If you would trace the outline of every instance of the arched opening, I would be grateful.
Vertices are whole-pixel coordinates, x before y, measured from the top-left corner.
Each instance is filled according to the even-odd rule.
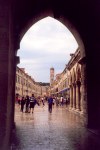
[[[77,67],[79,64],[79,62],[82,68],[81,60],[82,62],[82,60],[85,56],[85,51],[83,43],[78,33],[74,27],[67,21],[65,21],[63,17],[58,18],[60,19],[56,19],[58,20],[64,24],[64,25],[68,26],[71,31],[74,35],[78,43],[78,47],[77,51],[75,48],[76,52],[71,52],[71,57],[69,62],[66,63],[68,63],[67,65],[67,69],[65,66],[65,71],[66,69],[68,70],[67,73],[69,75],[66,75],[70,80],[67,86],[69,87],[64,86],[66,83],[67,79],[65,80],[64,78],[64,84],[63,81],[59,81],[61,82],[61,86],[59,88],[57,84],[57,79],[54,83],[54,86],[56,87],[52,87],[51,91],[52,95],[66,95],[62,93],[66,91],[66,90],[70,90],[70,93],[68,98],[70,99],[70,108],[74,109],[75,111],[79,110],[77,111],[82,111],[83,113],[81,114],[84,114],[83,108],[81,108],[84,100],[85,100],[86,101],[86,105],[87,105],[87,100],[85,96],[85,99],[81,96],[79,95],[81,95],[79,83],[80,74],[78,73],[80,73],[78,67]],[[26,32],[22,32],[20,35],[21,40],[23,41],[25,33]],[[31,97],[32,91],[28,92],[27,93],[25,88],[24,92],[25,94],[29,94],[29,92]],[[41,21],[44,20],[45,23],[45,19],[43,19],[39,22],[43,22]],[[33,22],[31,22],[30,24],[31,26]],[[31,30],[27,32],[29,32],[30,35]],[[27,44],[27,41],[24,41],[24,43],[26,42]],[[34,55],[34,51],[33,49],[33,53]],[[40,16],[38,19],[41,18]],[[46,17],[49,18],[50,20],[50,17]],[[36,24],[32,25],[35,26],[35,25]],[[24,28],[27,29],[27,28],[28,27]],[[32,63],[31,66],[33,66]],[[48,94],[50,92],[49,90]],[[87,110],[84,111],[87,112]],[[31,42],[30,45],[32,44]],[[22,49],[21,46],[20,48]],[[28,56],[28,51],[27,54]],[[78,88],[77,86],[78,83]],[[81,97],[81,101],[80,98],[80,97]],[[85,123],[87,124],[86,121]],[[71,44],[73,44],[72,42]],[[68,72],[69,70],[69,74]],[[27,91],[29,91],[28,89]],[[82,104],[81,102],[82,100]],[[87,117],[86,115],[85,117]],[[29,27],[29,24],[28,25]],[[39,33],[38,34],[39,36]],[[27,40],[27,37],[26,38]],[[66,49],[67,51],[67,48]],[[57,89],[59,90],[56,90]]]
[[[85,56],[85,50],[83,48],[84,48],[82,41],[80,38],[77,38],[77,40],[80,46],[80,53],[82,54],[80,55],[80,59]],[[71,30],[74,34],[75,36],[78,37],[78,34],[75,29],[71,25],[70,26],[68,22],[65,23],[64,19],[62,19],[62,16],[61,19],[59,19],[61,21],[64,22],[64,24],[67,24],[67,26],[69,26],[69,28],[71,28]],[[75,108],[76,108],[76,102],[75,102]],[[74,79],[75,81],[73,83],[76,81],[76,78]],[[74,73],[74,76],[75,76],[75,73]],[[77,33],[77,34],[76,33]],[[77,75],[76,76],[77,76]],[[56,90],[55,90],[56,91]],[[75,93],[76,93],[76,92]],[[76,97],[76,96],[75,97]],[[75,100],[76,101],[76,100]]]
[[[82,99],[82,103],[79,103],[76,92],[77,92],[76,83],[76,77],[77,77],[75,69],[76,67],[74,66],[76,62],[78,63],[79,63],[82,65],[84,64],[84,60],[83,60],[85,56],[85,51],[83,43],[76,29],[67,21],[65,21],[63,17],[60,18],[56,20],[58,20],[64,24],[64,25],[68,26],[70,30],[74,35],[75,39],[77,39],[78,44],[79,48],[74,55],[72,53],[71,57],[71,61],[68,64],[67,68],[65,68],[69,70],[69,71],[68,75],[70,76],[71,74],[71,77],[69,77],[71,80],[71,87],[70,84],[68,85],[70,88],[69,87],[70,91],[70,95],[69,93],[70,97],[69,95],[70,99],[70,105],[69,110],[76,112],[80,113],[79,112],[79,111],[83,112],[79,114],[82,114],[82,118],[85,125],[87,125],[87,111],[85,107],[88,107],[86,106],[85,105],[87,105],[87,101],[86,96],[84,100],[84,93]],[[62,88],[64,90],[66,90],[61,87],[64,87],[63,81],[60,82],[61,84],[60,88],[56,87],[54,89],[54,86],[51,90],[52,95],[54,96],[56,92],[56,88],[58,88],[57,94],[61,96],[59,97],[62,97],[63,94],[62,95],[63,90],[62,92]],[[82,106],[84,102],[85,99],[86,104],[83,106],[85,106],[84,108],[84,110]],[[21,33],[20,36],[21,40],[23,36],[22,35]],[[26,32],[22,32],[24,36],[25,33]],[[84,112],[86,112],[86,115],[84,115]],[[48,118],[52,120],[52,117]],[[60,91],[61,92],[60,94],[58,92]],[[77,57],[78,58],[78,62],[77,61]],[[83,88],[84,90],[84,86],[83,84]],[[75,67],[74,69],[72,68]],[[86,73],[85,71],[84,74]],[[31,23],[30,25],[32,25]],[[82,60],[82,64],[81,62]],[[83,80],[84,82],[84,79]]]
[[[85,54],[85,50],[84,45],[80,36],[75,27],[75,26],[72,25],[67,19],[62,16],[55,18],[56,19],[65,25],[69,30],[75,38],[76,42],[77,41],[80,51],[79,55],[78,53],[80,60],[78,60],[81,65],[84,65],[84,63],[85,63],[84,74],[86,74],[85,70],[86,66],[85,60],[84,62]],[[25,33],[32,25],[33,24],[42,19],[45,17],[49,16],[48,15],[54,18],[54,16],[50,10],[49,12],[43,13],[42,13],[38,16],[34,19],[36,20],[34,20],[31,18],[27,24],[27,25],[24,26],[21,32],[19,38],[20,36],[20,40],[21,40]],[[86,103],[85,105],[87,105],[87,101],[87,97],[84,97],[84,93],[82,97],[82,103],[84,103],[83,101],[85,101]],[[87,109],[86,111],[87,106],[85,106],[84,109],[84,110],[83,112],[83,108],[81,109],[83,113],[84,112],[86,112],[86,119],[87,117]],[[75,109],[76,107],[76,100],[74,101],[75,103]],[[76,98],[76,93],[77,92],[74,92],[75,94],[74,94]],[[87,92],[86,90],[85,93]],[[84,90],[84,87],[83,88]],[[53,94],[53,91],[52,92]]]

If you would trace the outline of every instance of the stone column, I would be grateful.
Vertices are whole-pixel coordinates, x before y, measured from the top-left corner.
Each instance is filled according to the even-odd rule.
[[[73,84],[73,109],[76,109],[76,86],[77,85]]]
[[[71,84],[70,86],[70,109],[72,109],[73,105],[73,88]]]
[[[4,150],[9,149],[9,147],[11,135],[13,123],[13,107],[14,109],[13,103],[13,99],[14,101],[12,94],[13,96],[13,92],[14,80],[13,76],[14,74],[13,70],[14,60],[14,47],[13,42],[14,44],[13,37],[13,24],[11,12],[12,10],[10,6],[12,6],[8,3],[9,1],[4,0],[0,5],[0,150]]]
[[[81,103],[80,101],[81,105],[81,113],[85,115],[83,116],[87,116],[87,91],[86,78],[86,64],[84,63],[82,63],[81,76],[82,80],[81,81]]]
[[[15,112],[15,95],[16,81],[16,66],[19,62],[19,57],[17,56],[16,55],[14,60],[13,67],[13,80],[12,93],[12,106],[13,104],[12,111],[12,117],[13,127],[12,128],[16,127],[15,126],[14,116]],[[16,54],[17,50],[16,52],[15,50],[15,56]]]
[[[77,81],[76,86],[76,108],[79,112],[80,110],[80,83],[81,82]]]

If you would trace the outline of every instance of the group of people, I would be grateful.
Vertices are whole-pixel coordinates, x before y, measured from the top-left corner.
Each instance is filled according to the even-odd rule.
[[[31,97],[28,96],[24,97],[23,96],[21,100],[19,99],[16,100],[21,107],[20,111],[21,110],[22,113],[24,109],[24,106],[26,106],[25,111],[27,113],[31,113],[32,112],[33,113],[34,108],[36,104],[39,106],[39,104],[35,97],[34,98],[34,94],[33,93]]]
[[[48,108],[49,112],[52,112],[52,106],[56,104],[57,108],[59,106],[63,106],[65,103],[66,107],[68,105],[70,101],[69,98],[64,98],[63,96],[59,97],[50,96],[48,99]]]
[[[45,101],[47,101],[48,105],[48,110],[51,114],[52,110],[52,105],[53,107],[56,103],[56,106],[63,106],[64,102],[64,98],[63,97],[57,98],[59,97],[50,96],[45,99],[42,97],[43,98],[38,97],[40,98],[35,98],[34,94],[33,93],[31,97],[27,96],[26,97],[22,97],[21,100],[17,97],[16,100],[16,102],[21,106],[20,109],[22,113],[25,107],[25,112],[28,113],[33,113],[35,105],[38,104],[36,105],[40,106],[41,102],[43,107],[45,106]]]
[[[56,104],[56,106],[63,106],[65,103],[65,105],[69,104],[69,98],[65,98],[62,96],[60,97],[53,97],[53,105]]]

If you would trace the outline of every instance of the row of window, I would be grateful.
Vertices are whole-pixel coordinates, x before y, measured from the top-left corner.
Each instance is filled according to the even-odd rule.
[[[35,90],[35,88],[34,84],[30,83],[29,82],[18,75],[16,75],[16,83],[18,83],[27,87],[32,88]]]
[[[30,90],[26,90],[22,88],[16,86],[16,92],[23,91],[25,94],[25,92],[28,93],[32,93],[31,88]]]

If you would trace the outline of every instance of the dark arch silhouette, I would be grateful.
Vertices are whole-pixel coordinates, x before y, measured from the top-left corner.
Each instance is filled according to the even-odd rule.
[[[71,22],[70,23],[68,19],[64,18],[64,16],[60,16],[60,18],[54,18],[54,15],[50,12],[44,12],[46,13],[41,13],[41,15],[37,16],[36,15],[35,21],[32,17],[30,20],[29,19],[25,27],[22,28],[18,34],[20,34],[16,36],[19,37],[19,41],[18,39],[19,43],[23,37],[30,27],[39,21],[49,16],[57,20],[67,27],[72,34],[76,40],[80,48],[81,56],[81,57],[85,57],[85,50],[84,45],[82,41],[81,37],[78,31],[78,29],[77,31],[75,27]]]
[[[12,1],[12,0],[6,1],[8,0],[2,0],[0,6],[0,63],[0,92],[1,90],[0,99],[0,142],[1,150],[7,149],[10,141],[10,137],[12,129],[14,122],[14,102],[15,80],[16,64],[18,61],[18,57],[16,57],[16,53],[19,48],[20,41],[24,34],[30,26],[39,20],[47,16],[51,16],[65,24],[72,33],[77,41],[81,50],[83,58],[81,58],[80,62],[83,66],[81,70],[82,77],[84,77],[84,81],[82,81],[82,85],[86,84],[85,87],[87,93],[83,95],[84,99],[84,105],[88,100],[88,104],[87,108],[88,112],[85,113],[86,119],[86,124],[89,128],[96,129],[100,132],[100,70],[99,72],[100,65],[100,61],[99,63],[100,57],[100,0],[94,0],[90,1],[84,0],[81,1],[77,0],[73,1],[73,0],[67,1],[69,0],[60,0],[62,1],[54,0],[47,0],[49,1],[44,0],[40,1],[41,0],[27,0],[29,1],[21,0],[16,0]],[[87,55],[84,55],[84,51],[85,53]],[[87,98],[85,101],[85,96]]]

